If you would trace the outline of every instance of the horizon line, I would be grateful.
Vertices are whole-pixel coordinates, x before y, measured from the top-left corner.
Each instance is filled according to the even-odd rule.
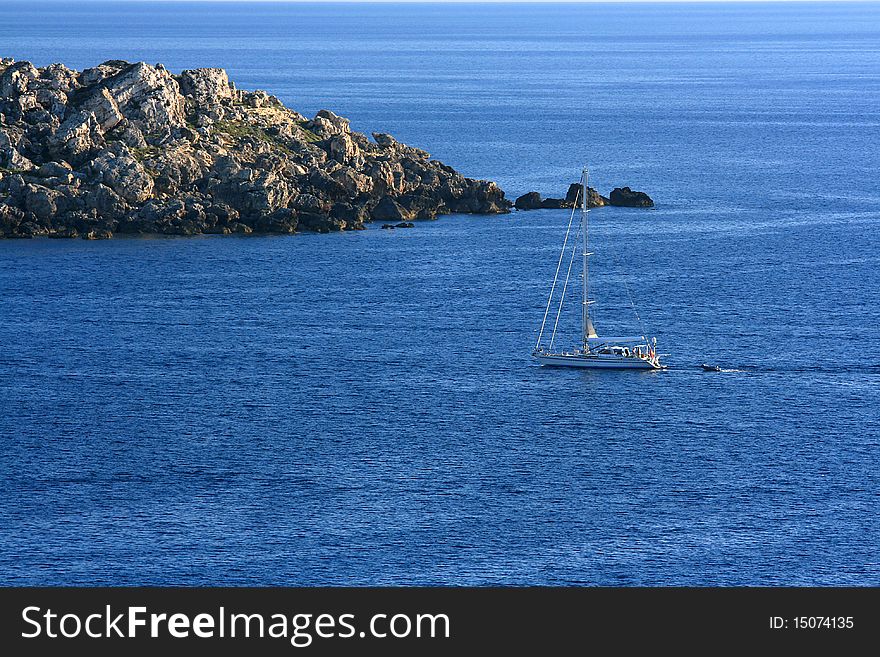
[[[880,0],[78,0],[79,3],[129,4],[142,3],[169,3],[188,4],[192,3],[257,4],[429,4],[435,5],[452,4],[620,4],[662,4],[675,5],[698,4],[848,4],[878,4]],[[64,0],[0,0],[0,7],[4,4],[27,4],[34,5],[68,3]]]

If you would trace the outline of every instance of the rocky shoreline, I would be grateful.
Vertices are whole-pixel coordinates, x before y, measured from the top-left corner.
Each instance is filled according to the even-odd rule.
[[[162,66],[113,60],[79,72],[57,63],[40,69],[29,63],[0,58],[0,237],[110,238],[116,233],[177,235],[318,232],[364,229],[366,222],[379,221],[395,226],[448,213],[496,214],[509,212],[512,204],[494,182],[467,178],[418,149],[400,143],[386,133],[373,133],[373,140],[350,129],[348,120],[324,109],[309,120],[265,92],[238,90],[221,68],[188,69],[175,76]]]

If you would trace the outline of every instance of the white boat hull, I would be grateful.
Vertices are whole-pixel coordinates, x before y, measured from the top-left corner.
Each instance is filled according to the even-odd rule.
[[[542,366],[569,367],[597,369],[642,370],[661,370],[665,367],[641,358],[631,357],[622,357],[600,354],[587,355],[577,354],[536,354],[535,356]]]

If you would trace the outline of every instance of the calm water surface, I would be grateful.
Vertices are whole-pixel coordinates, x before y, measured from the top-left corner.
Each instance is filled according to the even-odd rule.
[[[473,176],[496,179],[513,197],[531,189],[560,196],[588,159],[600,191],[624,184],[650,192],[658,206],[652,211],[607,208],[591,213],[597,326],[608,334],[636,330],[623,282],[672,368],[664,373],[597,373],[540,369],[529,359],[568,214],[549,210],[495,217],[452,216],[405,231],[370,231],[322,236],[0,242],[0,584],[356,584],[879,585],[880,428],[880,190],[880,5],[398,6],[3,3],[2,55],[81,68],[112,58],[162,62],[172,70],[223,65],[241,88],[264,88],[306,115],[326,107],[348,116],[358,131],[388,131]],[[697,365],[717,362],[730,372],[704,374]],[[577,329],[573,312],[561,325],[567,336]]]

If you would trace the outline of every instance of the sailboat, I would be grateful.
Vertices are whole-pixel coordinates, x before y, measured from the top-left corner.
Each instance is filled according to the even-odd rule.
[[[580,181],[581,187],[570,218],[540,330],[533,355],[542,366],[572,367],[597,369],[664,370],[656,350],[656,337],[649,339],[645,336],[599,337],[592,320],[591,307],[595,302],[589,298],[588,261],[592,254],[588,250],[588,190],[589,172],[585,166]],[[556,335],[576,251],[578,234],[571,240],[575,214],[580,204],[581,223],[577,232],[582,238],[583,273],[582,278],[582,339],[580,345],[562,350],[555,349]],[[570,248],[571,252],[567,270],[549,343],[545,346],[543,342],[551,307],[556,293],[565,255]]]

